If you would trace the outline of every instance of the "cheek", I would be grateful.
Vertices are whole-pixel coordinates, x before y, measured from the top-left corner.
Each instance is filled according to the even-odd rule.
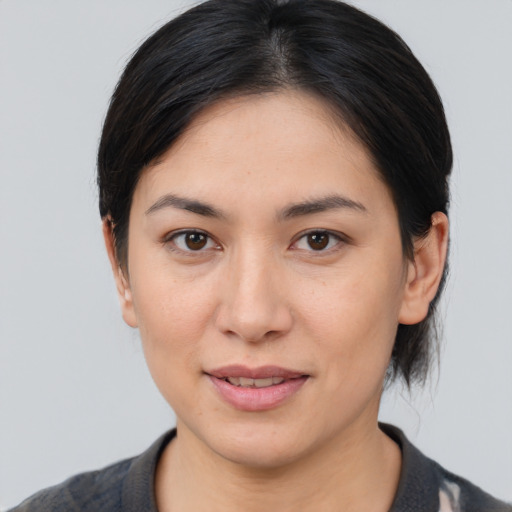
[[[182,281],[170,277],[167,271],[156,272],[154,267],[151,271],[139,269],[133,274],[139,277],[131,283],[134,306],[145,356],[149,369],[157,385],[165,396],[175,388],[171,383],[184,382],[198,373],[198,363],[203,335],[211,320],[215,305],[210,291],[214,288],[204,283]]]
[[[186,343],[187,338],[193,338],[195,333],[201,329],[207,320],[212,304],[212,292],[214,288],[213,284],[207,276],[202,276],[193,268],[188,268],[186,273],[175,265],[172,265],[171,260],[165,251],[149,246],[147,243],[141,247],[133,247],[131,256],[130,273],[134,309],[143,341],[154,343]]]
[[[171,405],[177,414],[185,410],[190,414],[198,416],[201,412],[199,406],[199,397],[195,395],[197,381],[200,377],[200,340],[205,327],[204,313],[209,307],[198,298],[196,293],[179,293],[179,287],[168,286],[154,289],[155,293],[145,300],[141,299],[136,307],[143,350],[147,366],[154,382],[167,403]]]
[[[325,354],[330,369],[331,386],[339,386],[342,378],[344,386],[351,382],[349,389],[361,384],[361,380],[380,382],[388,364],[395,338],[402,295],[401,278],[401,267],[366,266],[360,271],[353,269],[350,273],[342,274],[322,283],[310,296],[301,309],[305,314],[304,324],[310,329],[309,335],[316,341],[320,353]]]

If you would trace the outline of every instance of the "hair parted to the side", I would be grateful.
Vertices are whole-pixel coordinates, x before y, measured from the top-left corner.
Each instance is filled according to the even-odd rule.
[[[197,113],[206,106],[227,97],[268,92],[284,89],[297,89],[313,93],[326,101],[365,146],[391,192],[398,212],[404,255],[413,259],[413,240],[430,232],[432,214],[437,211],[447,213],[449,197],[448,180],[452,164],[452,151],[442,103],[430,77],[400,37],[379,21],[349,5],[335,0],[210,0],[193,8],[166,24],[144,42],[129,62],[114,92],[104,125],[98,154],[99,214],[112,222],[118,259],[122,268],[127,266],[128,224],[133,191],[144,168],[167,150],[183,132]],[[427,318],[417,325],[399,325],[389,370],[389,380],[401,376],[409,387],[414,382],[424,382],[436,347],[435,330],[435,308],[444,283],[446,271],[436,298],[432,301]]]

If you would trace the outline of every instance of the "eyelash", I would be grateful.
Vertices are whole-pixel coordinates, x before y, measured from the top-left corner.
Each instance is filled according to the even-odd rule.
[[[347,237],[339,233],[327,230],[319,229],[312,229],[314,230],[309,230],[300,234],[293,243],[291,247],[295,250],[302,250],[314,253],[319,256],[325,254],[333,252],[340,248],[339,246],[347,242]],[[297,247],[298,243],[302,240],[312,236],[328,237],[326,246],[315,250],[309,243],[310,241],[306,241],[310,248],[304,248],[304,249]],[[330,244],[334,241],[333,245]]]
[[[200,230],[188,229],[174,232],[165,237],[163,241],[164,244],[168,245],[171,250],[184,254],[189,255],[193,255],[198,254],[204,252],[209,249],[209,250],[213,249],[218,250],[220,247],[209,234],[205,232]],[[198,235],[206,238],[205,245],[206,246],[200,247],[196,250],[189,248],[182,248],[177,245],[176,240],[180,237],[192,236],[190,235]],[[206,247],[207,245],[212,243],[215,244],[215,247]],[[184,243],[186,244],[186,240]]]
[[[163,239],[163,243],[167,245],[173,251],[192,256],[202,254],[207,250],[220,250],[221,246],[206,232],[200,230],[188,229],[171,233]],[[310,252],[319,256],[323,254],[330,253],[338,249],[342,245],[348,241],[346,236],[332,231],[320,229],[313,229],[299,234],[289,248],[294,250]],[[205,237],[205,245],[196,249],[179,247],[176,241],[179,237],[191,236],[196,235]],[[309,245],[309,248],[305,248],[297,247],[300,241],[309,237],[327,237],[327,242],[324,247],[320,247],[315,249],[310,245],[311,239],[305,242]],[[322,245],[323,241],[321,238],[316,242]],[[330,244],[334,239],[334,245]],[[184,241],[185,245],[188,242]]]

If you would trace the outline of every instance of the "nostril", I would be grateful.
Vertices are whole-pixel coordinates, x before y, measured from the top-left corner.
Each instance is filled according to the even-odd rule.
[[[226,336],[239,338],[247,342],[255,343],[277,339],[290,330],[292,323],[292,316],[286,302],[281,299],[277,291],[268,289],[269,283],[258,284],[258,290],[254,289],[256,285],[249,286],[239,283],[235,286],[224,288],[224,292],[217,310],[215,320],[216,328]]]

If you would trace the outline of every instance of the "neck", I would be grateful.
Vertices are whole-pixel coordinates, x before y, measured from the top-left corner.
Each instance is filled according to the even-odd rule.
[[[185,427],[178,423],[179,436],[166,449],[158,466],[156,478],[156,491],[158,510],[162,512],[207,510],[213,512],[243,510],[249,512],[276,507],[280,512],[303,511],[335,511],[356,512],[389,510],[398,484],[401,462],[400,448],[381,431],[375,422],[364,429],[354,429],[334,438],[312,453],[282,467],[270,468],[247,467],[226,459],[210,450]]]

